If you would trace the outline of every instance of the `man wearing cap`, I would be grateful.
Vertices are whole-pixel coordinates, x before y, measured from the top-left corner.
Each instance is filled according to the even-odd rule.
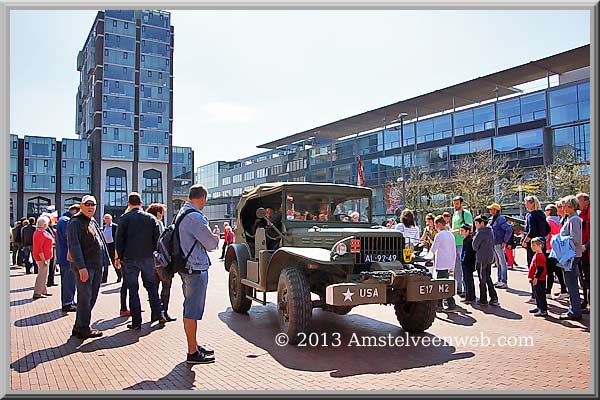
[[[494,257],[496,266],[498,270],[498,280],[495,286],[497,288],[508,288],[507,279],[508,271],[508,267],[505,256],[504,250],[512,235],[513,229],[504,216],[500,214],[501,207],[498,203],[494,203],[487,207],[492,217],[490,225],[492,227],[494,239]]]
[[[90,328],[91,313],[97,298],[101,283],[103,267],[110,264],[110,260],[105,242],[100,228],[93,216],[96,210],[96,200],[94,196],[86,195],[82,199],[80,212],[72,217],[67,229],[68,252],[67,257],[76,276],[77,282],[77,296],[76,319],[72,332],[73,336],[83,339],[102,336],[102,332]]]

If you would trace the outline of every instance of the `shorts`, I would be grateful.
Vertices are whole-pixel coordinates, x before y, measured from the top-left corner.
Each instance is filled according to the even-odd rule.
[[[192,320],[201,320],[203,316],[205,304],[208,279],[208,271],[203,271],[202,273],[194,274],[184,273],[180,273],[184,298],[183,309],[183,317]]]

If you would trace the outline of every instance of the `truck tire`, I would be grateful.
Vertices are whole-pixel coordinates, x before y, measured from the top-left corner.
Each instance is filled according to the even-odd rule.
[[[241,283],[241,279],[240,272],[237,260],[233,260],[230,265],[229,274],[229,296],[231,305],[234,312],[239,313],[247,313],[251,307],[252,301],[246,297],[250,289]]]
[[[394,306],[396,315],[399,323],[404,330],[410,333],[420,333],[431,327],[436,315],[436,303],[433,299],[428,301],[396,303]]]
[[[301,269],[289,267],[281,271],[278,282],[277,297],[277,304],[281,329],[288,337],[290,344],[297,344],[301,339],[299,333],[303,332],[308,333],[312,315],[312,304],[310,290],[310,286],[307,277]]]

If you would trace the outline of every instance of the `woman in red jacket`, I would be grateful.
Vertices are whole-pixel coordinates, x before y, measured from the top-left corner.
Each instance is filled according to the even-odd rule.
[[[51,296],[52,294],[47,292],[46,281],[48,277],[49,267],[50,261],[53,256],[53,248],[54,240],[52,235],[48,232],[46,230],[49,224],[49,219],[45,216],[41,216],[37,219],[36,228],[33,237],[33,257],[38,266],[38,274],[35,281],[33,298],[36,299],[46,296]]]

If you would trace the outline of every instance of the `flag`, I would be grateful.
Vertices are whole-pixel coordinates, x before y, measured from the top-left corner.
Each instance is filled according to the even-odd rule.
[[[364,186],[365,182],[364,181],[363,164],[361,159],[359,155],[358,160],[358,177],[357,182],[358,186]]]

